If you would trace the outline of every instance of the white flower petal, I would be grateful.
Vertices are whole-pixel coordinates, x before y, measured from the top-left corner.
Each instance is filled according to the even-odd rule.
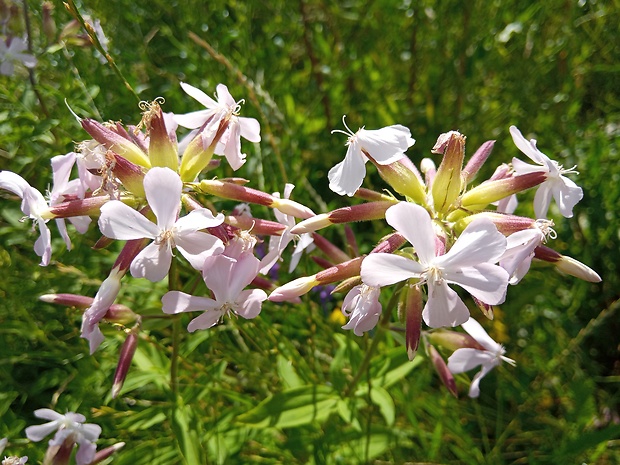
[[[145,217],[130,207],[117,200],[113,200],[104,204],[101,208],[101,215],[98,222],[99,227],[103,235],[110,238],[121,240],[129,240],[145,238],[155,239],[160,232],[159,228]]]
[[[553,186],[553,196],[557,204],[562,215],[567,218],[570,218],[574,215],[572,211],[574,207],[583,197],[583,191],[578,185],[568,178],[560,176],[558,181]]]
[[[37,255],[41,257],[41,266],[46,266],[49,264],[51,257],[51,234],[49,229],[46,224],[44,220],[36,220],[40,231],[40,236],[35,242],[34,246],[34,250]]]
[[[8,190],[21,198],[24,196],[24,191],[30,187],[29,183],[23,178],[19,175],[13,172],[4,170],[0,172],[0,189]]]
[[[218,105],[222,106],[223,105],[230,108],[234,108],[237,104],[236,102],[230,93],[226,85],[220,83],[216,86],[216,90],[218,99]]]
[[[348,146],[345,159],[340,163],[331,168],[328,174],[328,178],[330,182],[329,187],[332,191],[340,195],[344,195],[353,196],[362,184],[366,173],[365,163],[367,159],[362,155],[360,145],[354,141]]]
[[[492,363],[493,355],[485,351],[472,348],[458,348],[448,359],[448,369],[453,374],[459,374],[473,369],[479,366]]]
[[[188,129],[195,129],[199,128],[212,117],[216,111],[207,109],[208,110],[200,110],[180,115],[174,114],[174,120],[178,125]]]
[[[239,257],[234,265],[229,286],[228,294],[231,300],[236,300],[238,296],[244,288],[252,282],[257,275],[260,264],[260,260],[254,256],[251,252],[246,252]]]
[[[360,145],[378,164],[385,165],[392,163],[403,157],[405,151],[415,142],[411,137],[409,129],[401,125],[394,125],[375,130],[370,130],[360,129],[355,136],[358,140]]]
[[[505,236],[500,233],[495,225],[489,220],[485,218],[480,218],[471,222],[462,233],[449,251],[445,255],[438,257],[435,261],[436,265],[455,271],[459,267],[465,267],[475,265],[484,262],[497,262],[504,253],[506,249],[507,242]]]
[[[509,277],[508,272],[499,266],[487,263],[483,263],[453,271],[444,270],[443,275],[444,279],[448,282],[457,284],[465,289],[473,296],[487,304],[492,305],[497,305],[504,302],[506,294]]]
[[[200,231],[177,236],[175,240],[176,247],[195,269],[202,270],[204,265],[205,259],[210,256],[222,253],[224,250],[224,245],[221,240],[212,235]]]
[[[54,421],[40,425],[30,426],[25,429],[26,436],[30,441],[37,442],[41,441],[41,440],[58,429],[58,423],[55,421]]]
[[[144,179],[144,187],[147,200],[150,207],[157,218],[157,223],[160,229],[170,229],[176,221],[180,208],[180,203],[182,187],[182,182],[178,174],[170,169],[165,167],[154,167],[149,170]]]
[[[230,300],[234,300],[235,295],[230,299],[229,289],[233,274],[233,270],[237,260],[224,255],[211,256],[206,258],[203,267],[203,279],[207,287],[213,292],[218,303],[221,305]]]
[[[253,118],[243,117],[238,117],[239,121],[240,129],[240,133],[242,137],[251,142],[257,143],[261,141],[260,130],[260,124],[257,120]]]
[[[518,149],[536,163],[546,166],[546,164],[548,157],[538,150],[535,143],[535,140],[528,141],[522,134],[519,129],[514,126],[510,126],[509,130],[514,142]]]
[[[186,312],[212,310],[220,307],[217,302],[212,299],[205,297],[192,296],[183,292],[175,291],[168,291],[162,298],[162,312],[169,314],[176,314]]]
[[[219,321],[223,314],[222,310],[214,310],[207,311],[192,320],[189,324],[187,328],[189,332],[193,332],[200,329],[206,329],[216,325]]]
[[[218,106],[217,102],[205,93],[199,89],[186,83],[182,82],[180,84],[182,88],[189,96],[193,98],[206,107],[210,109],[215,108]]]
[[[425,269],[422,265],[415,261],[401,256],[385,253],[376,253],[368,255],[362,262],[361,269],[362,282],[369,286],[378,287],[390,285],[410,278],[419,278]]]
[[[500,345],[491,338],[479,322],[472,318],[469,319],[469,320],[461,325],[463,329],[479,343],[489,351],[494,354],[501,352],[502,348]]]
[[[241,292],[235,302],[239,306],[235,309],[235,313],[244,318],[249,319],[254,318],[260,314],[262,303],[267,299],[267,295],[265,291],[261,289],[254,289],[250,290],[246,290]]]
[[[135,257],[130,266],[131,275],[138,278],[145,278],[153,282],[158,282],[165,278],[169,271],[172,259],[172,252],[168,247],[157,244],[153,242],[147,246]]]
[[[205,208],[200,208],[190,212],[189,214],[178,219],[174,224],[177,235],[182,236],[186,233],[188,233],[204,229],[221,225],[224,220],[224,215],[220,213],[214,217],[210,210]]]
[[[472,379],[468,396],[472,398],[476,398],[480,395],[480,390],[479,386],[481,379],[493,369],[495,365],[483,365],[482,368]]]
[[[443,327],[454,327],[463,324],[470,316],[469,311],[456,292],[449,287],[446,282],[436,284],[428,281],[428,297],[427,302],[423,310],[423,318],[426,324],[432,328]]]
[[[64,419],[65,416],[53,410],[45,408],[41,408],[43,409],[38,409],[34,411],[34,416],[41,419],[51,420],[54,421]]]
[[[385,216],[387,222],[407,239],[414,247],[416,253],[421,263],[426,264],[430,264],[435,258],[435,235],[430,217],[427,211],[421,206],[407,202],[401,202],[387,209]]]

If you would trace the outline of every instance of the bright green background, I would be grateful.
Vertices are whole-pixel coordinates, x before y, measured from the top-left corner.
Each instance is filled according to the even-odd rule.
[[[32,464],[42,457],[44,446],[27,444],[22,428],[39,422],[31,413],[41,407],[78,411],[103,427],[101,447],[123,440],[128,444],[114,459],[114,464],[191,463],[486,463],[493,464],[614,463],[618,462],[620,356],[618,293],[620,173],[617,139],[620,132],[620,2],[616,1],[322,1],[105,1],[82,1],[81,12],[100,19],[118,67],[143,100],[165,97],[164,110],[182,113],[200,108],[178,86],[183,80],[212,94],[218,82],[226,83],[236,99],[244,98],[243,114],[261,119],[263,140],[259,147],[244,143],[249,161],[238,173],[266,192],[281,191],[285,180],[297,184],[293,197],[320,212],[350,204],[327,189],[326,172],[344,156],[344,137],[329,132],[340,128],[343,113],[352,129],[400,123],[410,128],[417,143],[407,152],[416,164],[426,157],[440,132],[456,129],[467,135],[469,155],[485,140],[496,139],[495,150],[479,178],[490,175],[496,165],[521,156],[507,132],[511,123],[538,140],[538,148],[567,167],[577,164],[584,197],[569,220],[554,215],[558,237],[550,246],[591,266],[604,278],[601,284],[585,283],[542,266],[535,267],[518,287],[513,287],[489,331],[517,362],[516,368],[502,367],[483,380],[480,400],[467,399],[467,377],[458,377],[460,400],[446,392],[423,354],[411,365],[396,333],[382,341],[369,370],[358,390],[340,397],[373,339],[356,337],[328,319],[339,299],[322,306],[314,293],[298,306],[266,304],[256,321],[230,320],[215,329],[185,336],[181,346],[180,395],[176,398],[169,389],[170,328],[167,320],[150,320],[122,396],[111,401],[109,393],[122,332],[106,327],[106,341],[93,357],[79,336],[80,312],[38,302],[39,294],[68,291],[93,296],[115,258],[116,249],[93,253],[89,248],[98,237],[96,228],[75,239],[75,250],[67,253],[54,231],[54,263],[41,269],[31,247],[36,236],[20,221],[19,203],[3,192],[0,207],[0,338],[0,435],[12,439],[7,452],[29,454]],[[49,158],[73,150],[73,143],[87,137],[67,110],[64,100],[80,115],[135,124],[140,119],[136,99],[92,48],[58,44],[42,36],[40,6],[31,2],[30,19],[38,65],[34,72],[44,111],[23,70],[13,77],[0,76],[0,167],[18,172],[42,192],[51,184]],[[121,301],[142,314],[161,315],[159,299],[166,287],[128,278]],[[368,251],[387,229],[381,222],[354,226],[362,251]],[[71,18],[58,1],[53,16],[59,31]],[[385,188],[373,168],[369,167],[366,187]],[[304,258],[297,275],[316,272],[313,262]],[[342,245],[342,229],[333,227],[324,235]],[[521,199],[520,213],[531,214],[531,193]],[[212,54],[189,36],[193,33],[212,47]],[[255,208],[257,217],[272,214]],[[274,401],[254,408],[274,394]]]

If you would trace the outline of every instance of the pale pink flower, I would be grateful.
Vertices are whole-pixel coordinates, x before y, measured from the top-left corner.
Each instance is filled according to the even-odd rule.
[[[25,431],[29,440],[36,442],[40,441],[46,436],[56,431],[54,438],[48,442],[50,446],[60,446],[68,439],[79,445],[78,451],[76,455],[76,461],[77,465],[85,465],[91,463],[94,458],[96,450],[96,442],[101,432],[101,426],[94,424],[87,424],[84,416],[80,414],[69,412],[64,415],[58,413],[50,409],[38,409],[33,414],[38,418],[52,420],[45,424],[27,427]]]
[[[130,207],[117,200],[110,201],[102,207],[99,225],[101,231],[106,237],[122,240],[149,238],[155,240],[138,254],[131,264],[130,270],[134,277],[143,277],[155,282],[164,278],[169,270],[173,254],[172,249],[176,247],[195,269],[201,269],[206,258],[211,255],[221,253],[224,249],[223,242],[212,235],[199,230],[220,225],[225,218],[221,213],[215,217],[208,209],[202,208],[191,211],[188,215],[178,218],[181,206],[182,182],[178,174],[168,168],[154,167],[145,175],[144,182],[145,193],[148,203],[157,219],[157,225]]]
[[[283,213],[279,209],[275,208],[273,210],[278,222],[286,226],[286,228],[279,237],[274,235],[270,237],[269,244],[269,252],[262,258],[260,273],[265,274],[271,269],[280,258],[286,248],[291,241],[297,240],[296,246],[291,258],[289,266],[288,272],[292,273],[298,264],[305,249],[310,249],[314,242],[311,234],[307,233],[299,235],[291,233],[291,229],[297,224],[294,216]],[[295,185],[287,183],[282,196],[288,200]],[[280,193],[274,192],[274,197],[280,198]]]
[[[181,126],[191,129],[200,128],[208,122],[208,128],[212,133],[209,137],[214,137],[222,121],[226,124],[226,128],[215,149],[216,154],[225,156],[233,170],[239,169],[245,162],[246,155],[241,152],[240,136],[252,142],[260,142],[260,124],[256,119],[239,116],[240,107],[243,100],[236,102],[224,84],[217,84],[217,102],[202,91],[186,83],[181,83],[183,90],[190,96],[206,107],[208,109],[174,116],[175,121]]]
[[[538,220],[535,227],[515,232],[507,237],[507,246],[506,251],[500,259],[499,264],[510,274],[509,284],[514,285],[518,283],[525,275],[529,269],[537,247],[543,244],[548,236],[554,238],[556,232],[550,227],[554,224],[547,220]]]
[[[357,336],[362,336],[364,332],[372,330],[378,322],[382,312],[382,307],[379,301],[380,287],[372,287],[362,284],[352,288],[345,297],[342,306],[342,313],[349,318],[348,323],[341,328],[346,329],[352,329]]]
[[[180,291],[171,291],[162,296],[162,310],[169,314],[176,314],[184,312],[203,311],[201,315],[193,319],[188,326],[188,331],[193,332],[199,329],[209,328],[217,324],[225,314],[233,313],[247,319],[255,318],[261,311],[262,302],[267,299],[266,292],[260,289],[243,290],[257,275],[260,261],[252,254],[247,252],[235,259],[224,255],[208,257],[205,261],[203,273],[203,278],[206,285],[213,293],[215,299],[190,295]]]
[[[480,371],[472,379],[469,392],[469,396],[476,399],[480,393],[479,383],[483,377],[495,367],[499,365],[502,361],[514,366],[516,361],[504,356],[505,351],[504,347],[493,340],[476,320],[471,318],[461,325],[463,329],[477,341],[485,350],[467,347],[457,349],[448,359],[448,368],[452,374],[457,374],[462,373],[473,369],[478,366],[482,367]]]
[[[40,265],[45,266],[49,264],[51,257],[51,233],[46,223],[50,220],[42,216],[48,209],[48,204],[43,195],[36,189],[30,186],[27,181],[17,174],[9,171],[0,171],[0,189],[7,190],[19,196],[22,200],[21,209],[24,214],[35,222],[40,232],[40,236],[36,241],[34,245],[34,251],[42,259]]]
[[[428,288],[428,297],[423,312],[423,320],[431,327],[454,326],[462,324],[469,318],[469,310],[456,292],[449,287],[448,283],[457,284],[465,289],[474,297],[485,303],[492,305],[502,303],[505,299],[508,282],[508,272],[495,264],[506,250],[506,238],[500,233],[490,220],[482,218],[472,221],[446,254],[437,256],[435,248],[436,237],[431,219],[427,211],[416,204],[402,202],[389,208],[386,212],[386,221],[407,239],[414,247],[418,261],[401,255],[378,253],[368,255],[363,261],[361,267],[361,276],[364,283],[370,286],[386,286],[411,278],[419,279],[421,284],[426,284]]]
[[[539,186],[535,196],[534,207],[536,218],[545,218],[551,201],[552,196],[558,206],[561,214],[565,217],[569,218],[573,216],[573,208],[583,197],[583,190],[563,174],[577,174],[574,167],[570,169],[565,169],[557,162],[550,159],[537,148],[535,139],[527,140],[515,126],[510,126],[510,132],[516,147],[538,165],[531,165],[513,157],[512,163],[515,173],[519,175],[536,172],[546,173],[547,179]]]
[[[9,76],[13,75],[15,63],[19,63],[28,68],[33,68],[37,62],[36,58],[31,53],[24,53],[27,49],[27,40],[17,37],[13,37],[8,47],[4,39],[0,39],[0,74]]]
[[[399,160],[404,156],[404,152],[415,143],[408,128],[401,125],[394,125],[375,130],[366,130],[362,128],[355,133],[345,125],[343,116],[343,122],[347,131],[335,130],[331,133],[340,132],[348,136],[347,145],[348,149],[344,160],[329,170],[328,177],[330,182],[329,186],[331,190],[341,195],[353,196],[362,184],[366,173],[365,164],[370,156],[377,163],[381,165],[387,165]]]

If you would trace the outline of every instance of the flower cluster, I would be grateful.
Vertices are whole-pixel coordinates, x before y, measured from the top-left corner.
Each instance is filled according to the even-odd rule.
[[[217,86],[216,100],[189,84],[182,83],[183,90],[207,108],[187,114],[164,114],[161,99],[142,103],[143,117],[137,126],[78,119],[91,138],[80,143],[74,152],[52,158],[53,184],[46,196],[13,171],[0,171],[0,188],[20,197],[22,211],[40,231],[34,249],[44,267],[52,261],[50,220],[54,220],[69,250],[71,246],[66,220],[81,234],[89,228],[93,217],[103,237],[96,246],[101,248],[114,240],[126,241],[111,270],[94,297],[59,294],[42,296],[44,301],[83,308],[82,333],[93,353],[105,338],[99,324],[105,321],[122,325],[127,335],[114,380],[113,395],[118,395],[137,345],[143,319],[129,308],[115,302],[122,290],[124,274],[157,282],[169,277],[169,290],[161,299],[164,314],[195,313],[187,328],[191,332],[212,327],[229,314],[249,319],[259,316],[264,301],[294,301],[314,287],[340,282],[333,292],[347,292],[341,310],[349,320],[343,327],[359,336],[374,329],[381,319],[389,320],[391,308],[385,313],[379,298],[386,288],[397,284],[392,293],[405,323],[407,353],[413,359],[422,338],[431,359],[439,360],[431,343],[435,328],[461,326],[480,342],[459,346],[441,372],[445,379],[482,363],[483,371],[473,379],[470,395],[477,395],[480,377],[506,357],[470,316],[466,295],[490,318],[494,307],[504,302],[509,284],[517,284],[527,272],[534,258],[554,263],[562,271],[593,282],[601,279],[590,268],[543,245],[554,237],[553,224],[546,216],[552,197],[563,215],[569,218],[583,191],[564,175],[576,172],[564,169],[537,149],[535,140],[527,141],[514,126],[509,129],[517,148],[537,164],[531,165],[514,158],[511,165],[501,165],[489,179],[472,186],[472,181],[493,150],[493,140],[486,143],[465,163],[465,136],[453,130],[440,136],[432,152],[443,156],[438,168],[431,159],[423,159],[419,170],[404,153],[415,143],[408,128],[398,124],[374,130],[347,131],[347,152],[344,160],[329,171],[330,188],[339,195],[356,196],[368,202],[317,215],[309,208],[290,199],[294,186],[287,183],[283,191],[270,194],[246,186],[243,178],[214,178],[204,174],[220,165],[222,155],[233,171],[243,167],[247,157],[241,150],[241,138],[256,143],[261,140],[258,120],[240,116],[242,100],[236,101],[223,83]],[[395,231],[382,239],[368,255],[360,255],[351,230],[347,229],[351,250],[345,253],[315,231],[333,224],[373,220],[387,222]],[[287,271],[293,272],[304,250],[320,249],[326,257],[312,257],[324,269],[314,275],[295,279],[278,287],[267,277],[292,241],[296,245]],[[207,292],[193,296],[178,287],[177,261],[201,275]],[[513,214],[516,194],[536,186],[535,219]],[[369,160],[396,194],[385,194],[361,188]],[[248,204],[271,207],[277,221],[253,217]],[[229,214],[216,208],[222,198],[244,203]],[[192,130],[182,140],[176,139],[179,126]],[[260,257],[258,243],[268,242],[268,251]],[[422,321],[431,329],[422,331]],[[465,291],[459,295],[452,285]]]

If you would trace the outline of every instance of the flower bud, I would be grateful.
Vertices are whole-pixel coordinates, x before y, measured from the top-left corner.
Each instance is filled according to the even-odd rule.
[[[480,350],[485,350],[485,348],[471,336],[466,333],[451,331],[443,329],[427,333],[426,337],[433,343],[441,346],[448,350],[453,351],[460,348],[472,348]]]
[[[565,273],[583,280],[594,283],[602,281],[601,277],[593,270],[586,265],[570,257],[562,255],[552,249],[545,246],[538,246],[535,250],[535,258],[553,263],[557,269]]]
[[[126,339],[121,348],[119,359],[115,372],[112,390],[112,398],[116,398],[122,388],[131,364],[134,355],[137,348],[138,340],[138,327],[136,326],[129,331]]]
[[[481,212],[461,218],[455,225],[454,231],[461,232],[473,221],[478,218],[486,218],[492,221],[499,231],[506,236],[519,231],[536,227],[536,220],[528,217],[524,217],[497,212]]]
[[[450,208],[455,202],[461,191],[462,184],[461,173],[465,150],[465,136],[455,131],[451,131],[449,139],[445,143],[445,150],[443,159],[439,167],[433,183],[431,192],[433,197],[434,207],[437,212],[447,213]],[[439,144],[444,133],[440,138],[436,146]]]
[[[283,302],[305,294],[311,290],[312,288],[320,283],[315,276],[309,276],[296,279],[286,284],[275,289],[269,296],[269,300],[275,302]]]
[[[469,160],[462,172],[463,183],[467,184],[473,179],[479,170],[490,155],[493,149],[496,140],[491,140],[483,143]]]
[[[191,182],[195,180],[199,173],[209,166],[217,144],[217,136],[220,124],[218,119],[213,117],[202,126],[197,135],[193,138],[185,149],[182,156],[179,172],[181,179],[185,182]]]
[[[444,360],[435,348],[435,347],[427,343],[426,347],[429,356],[435,368],[443,383],[449,391],[454,397],[458,397],[458,392],[454,378],[452,374],[448,368]]]
[[[402,309],[404,314],[405,324],[405,342],[407,353],[409,360],[413,360],[417,352],[419,344],[421,332],[422,316],[423,305],[422,302],[422,294],[419,286],[410,283],[404,290],[405,296]]]
[[[144,183],[144,178],[145,174],[140,166],[131,162],[125,158],[111,152],[108,152],[113,154],[114,160],[112,168],[112,172],[121,182],[127,191],[138,197],[145,198]]]
[[[179,161],[176,140],[171,139],[166,127],[162,111],[157,100],[146,106],[148,109],[143,117],[147,124],[149,138],[149,157],[152,166],[167,167],[176,172],[178,169]]]
[[[334,224],[381,219],[385,217],[385,211],[398,202],[395,200],[371,202],[337,209],[325,214],[320,214],[301,222],[291,229],[292,234],[300,234],[308,232],[312,232],[327,226]]]
[[[100,123],[89,118],[81,120],[82,127],[97,141],[103,145],[108,149],[118,154],[133,163],[147,168],[151,166],[150,161],[145,152],[141,149],[133,142]]]
[[[425,188],[419,175],[416,170],[407,166],[407,162],[411,164],[409,158],[405,157],[388,165],[375,164],[380,175],[396,192],[407,197],[412,201],[425,206]]]
[[[81,199],[71,200],[51,206],[46,211],[41,213],[41,217],[45,219],[64,218],[68,218],[78,216],[98,216],[100,213],[100,208],[110,200],[109,196],[102,195]]]
[[[87,465],[95,465],[110,457],[112,455],[125,446],[125,442],[120,442],[113,445],[96,452],[93,461]]]
[[[508,196],[525,190],[543,183],[547,179],[547,174],[543,172],[535,172],[497,180],[484,182],[465,193],[461,198],[461,206],[467,210],[481,210],[491,203],[502,199]]]
[[[322,251],[328,258],[331,262],[336,263],[340,263],[345,262],[351,259],[351,257],[331,242],[322,236],[314,232],[312,235],[314,242],[318,249]]]
[[[42,5],[42,28],[45,35],[49,43],[53,43],[55,41],[56,33],[56,26],[52,14],[54,7],[53,3],[48,1],[44,1]]]

